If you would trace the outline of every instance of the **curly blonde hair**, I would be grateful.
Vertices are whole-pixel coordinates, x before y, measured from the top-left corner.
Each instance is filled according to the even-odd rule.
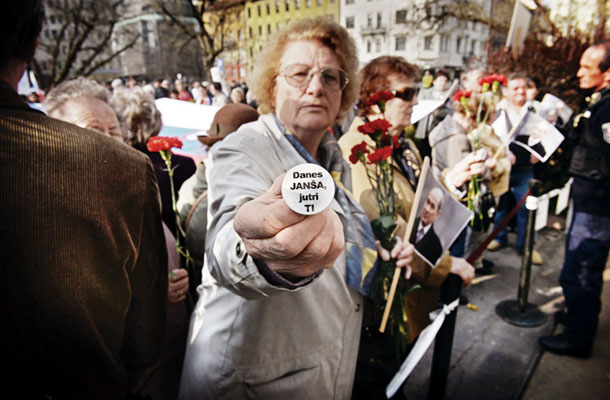
[[[141,87],[137,86],[132,88],[122,88],[115,90],[111,99],[110,104],[115,112],[120,123],[126,143],[131,146],[145,145],[149,138],[158,135],[162,127],[161,114],[155,105],[154,98]]]
[[[346,71],[349,79],[348,85],[343,89],[341,103],[337,121],[341,121],[353,105],[358,95],[359,85],[357,74],[359,60],[355,43],[345,28],[326,17],[316,17],[318,18],[305,19],[294,21],[279,31],[271,38],[262,52],[258,54],[257,59],[249,84],[250,89],[259,106],[259,113],[264,114],[273,112],[275,108],[276,79],[279,74],[279,61],[288,43],[301,40],[318,40],[333,51],[337,56],[341,68]]]

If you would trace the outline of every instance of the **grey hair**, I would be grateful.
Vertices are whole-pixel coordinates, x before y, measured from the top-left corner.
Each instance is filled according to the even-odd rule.
[[[110,92],[105,87],[93,80],[83,77],[78,77],[78,78],[64,82],[54,88],[46,95],[42,105],[48,114],[59,112],[64,104],[71,99],[86,97],[99,99],[107,103],[109,102]]]
[[[162,127],[161,114],[155,104],[154,98],[142,88],[137,86],[132,88],[122,88],[114,92],[112,97],[110,103],[121,125],[125,142],[131,146],[144,145],[152,137],[158,135]]]

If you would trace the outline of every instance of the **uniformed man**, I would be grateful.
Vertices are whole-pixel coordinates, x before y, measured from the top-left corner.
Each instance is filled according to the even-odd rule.
[[[590,357],[598,322],[598,315],[601,309],[602,277],[610,249],[610,207],[606,206],[610,195],[610,40],[590,46],[583,54],[577,74],[580,88],[590,92],[588,107],[574,118],[571,138],[575,144],[569,171],[574,177],[572,192],[574,209],[573,218],[567,238],[564,263],[560,278],[560,282],[564,293],[567,311],[556,313],[556,319],[566,327],[559,335],[541,337],[539,342],[543,349],[555,353],[583,357]]]

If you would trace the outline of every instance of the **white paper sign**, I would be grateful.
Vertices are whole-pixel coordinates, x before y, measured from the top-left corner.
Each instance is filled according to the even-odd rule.
[[[416,104],[413,108],[411,119],[411,123],[414,124],[433,112],[445,102],[442,100],[418,100],[418,104]]]
[[[559,214],[568,207],[570,194],[570,190],[573,178],[570,178],[568,181],[561,190],[558,197],[555,212],[555,214]]]
[[[543,229],[547,224],[548,220],[549,198],[548,193],[538,197],[538,207],[536,215],[535,228],[536,231]]]

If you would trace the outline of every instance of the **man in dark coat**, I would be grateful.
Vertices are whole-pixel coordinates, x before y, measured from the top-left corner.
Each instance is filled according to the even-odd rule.
[[[570,138],[575,144],[570,165],[570,172],[574,177],[572,185],[573,215],[566,241],[565,257],[560,279],[567,310],[556,315],[557,321],[565,325],[563,332],[557,335],[540,337],[539,343],[543,349],[555,353],[588,358],[592,350],[601,309],[601,295],[603,284],[603,273],[610,249],[610,208],[607,203],[610,196],[610,40],[590,46],[585,50],[580,61],[580,67],[577,73],[580,88],[589,92],[587,108],[574,118]]]
[[[442,245],[439,238],[434,229],[433,223],[437,220],[441,213],[443,198],[442,190],[438,188],[433,188],[430,192],[422,209],[420,217],[415,220],[414,228],[411,234],[410,240],[414,245],[416,250],[434,266],[443,252]]]
[[[165,340],[165,304],[167,293],[167,258],[161,221],[159,199],[153,168],[146,156],[106,136],[53,119],[29,107],[16,93],[17,83],[33,57],[44,14],[42,0],[22,0],[0,2],[0,136],[0,299],[0,353],[6,368],[0,379],[4,398],[43,399],[124,399],[145,368],[153,364],[162,352]]]

